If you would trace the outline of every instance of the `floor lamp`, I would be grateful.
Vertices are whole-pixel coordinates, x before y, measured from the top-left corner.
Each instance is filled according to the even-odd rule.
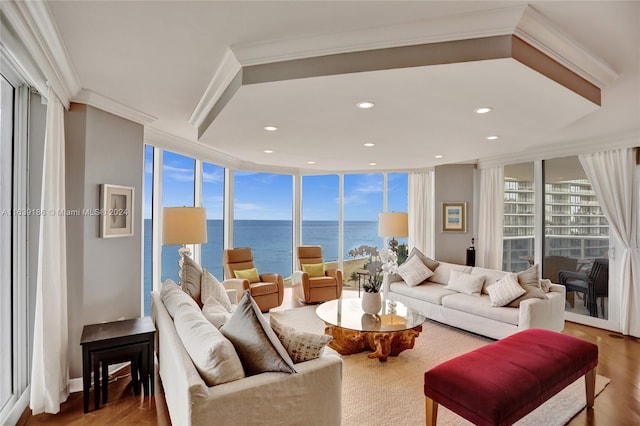
[[[408,213],[404,212],[383,212],[379,214],[379,218],[378,235],[381,237],[389,237],[393,238],[389,242],[390,249],[397,253],[398,247],[398,243],[395,237],[403,238],[408,237]]]
[[[163,209],[163,236],[162,240],[164,245],[182,245],[178,252],[179,256],[179,269],[178,274],[181,286],[183,279],[183,273],[184,255],[191,256],[191,251],[187,244],[202,244],[207,242],[206,210],[202,207],[167,207]]]

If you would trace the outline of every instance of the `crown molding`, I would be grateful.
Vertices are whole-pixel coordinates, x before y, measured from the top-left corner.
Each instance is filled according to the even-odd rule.
[[[72,98],[73,102],[89,105],[129,120],[143,125],[147,125],[157,120],[157,117],[155,117],[120,103],[90,90],[82,89],[76,96]]]
[[[2,10],[13,27],[49,84],[63,104],[68,108],[70,101],[81,90],[81,84],[78,76],[46,3],[42,1],[17,1],[11,0],[2,2]]]
[[[555,143],[540,146],[515,155],[508,155],[489,157],[478,160],[478,168],[494,167],[533,161],[599,152],[616,149],[628,148],[640,146],[640,135],[637,130],[628,130],[622,132],[591,139],[568,141],[561,144]]]
[[[610,84],[618,78],[619,74],[605,63],[602,59],[595,57],[561,31],[555,24],[533,7],[529,6],[525,9],[521,20],[515,29],[514,34],[526,42],[596,86],[602,88]]]
[[[144,126],[144,143],[172,151],[180,154],[196,158],[225,167],[234,168],[238,168],[241,163],[238,159],[221,152],[210,146],[199,142],[180,137],[150,126]]]
[[[200,127],[210,112],[214,107],[223,94],[226,89],[231,83],[240,70],[243,68],[232,51],[228,49],[225,54],[221,63],[217,69],[207,88],[196,106],[189,119],[189,123],[198,128]]]

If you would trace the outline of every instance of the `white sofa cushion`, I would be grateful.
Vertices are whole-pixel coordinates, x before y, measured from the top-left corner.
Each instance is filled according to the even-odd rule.
[[[443,298],[442,305],[448,308],[453,309],[475,315],[481,317],[497,321],[514,325],[518,325],[519,315],[519,310],[508,307],[495,307],[491,305],[490,297],[485,295],[479,296],[470,295],[462,293],[457,293]]]
[[[435,283],[427,282],[415,287],[408,287],[402,282],[395,282],[390,284],[390,291],[399,294],[428,302],[437,305],[441,305],[443,297],[457,293],[451,290],[446,289],[444,285]]]
[[[482,294],[488,294],[485,288],[495,283],[504,277],[508,272],[497,270],[479,267],[473,267],[470,275],[477,276],[484,276],[484,280],[485,279],[482,291]]]
[[[518,282],[517,277],[515,273],[509,273],[499,281],[492,285],[487,287],[487,290],[491,301],[491,305],[497,307],[504,306],[521,296],[526,292]]]
[[[227,339],[203,316],[201,312],[183,304],[178,309],[175,314],[174,321],[176,331],[196,368],[208,386],[212,386],[237,380],[245,377],[241,362],[231,342]]]
[[[434,274],[423,262],[418,256],[411,257],[399,267],[397,272],[408,286],[413,287],[418,285]]]
[[[472,267],[468,266],[460,265],[444,262],[439,262],[438,266],[433,272],[433,276],[429,277],[429,281],[435,282],[441,284],[447,285],[449,283],[450,275],[450,270],[455,270],[467,273],[471,273]]]
[[[176,312],[181,305],[185,304],[196,310],[200,310],[200,308],[191,296],[183,291],[176,283],[169,279],[167,279],[162,286],[160,294],[162,300],[171,317],[174,318]]]
[[[448,284],[444,287],[447,289],[456,291],[471,295],[475,295],[480,296],[485,279],[485,277],[481,275],[473,275],[453,269],[450,273],[450,278]]]

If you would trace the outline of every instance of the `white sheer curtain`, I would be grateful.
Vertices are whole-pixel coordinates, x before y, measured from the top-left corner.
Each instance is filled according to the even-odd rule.
[[[52,90],[49,89],[44,150],[42,195],[40,207],[44,213],[40,223],[38,265],[33,350],[30,404],[33,414],[59,412],[61,403],[65,401],[69,394],[67,302],[66,250],[65,201],[65,146],[63,106]]]
[[[501,270],[503,266],[503,233],[504,211],[504,168],[501,166],[480,169],[480,188],[478,212],[478,237],[476,243],[476,260],[478,266],[493,269]]]
[[[425,172],[414,172],[408,174],[408,229],[409,233],[408,240],[409,248],[415,247],[425,254],[431,257],[432,243],[432,205],[433,171],[427,171]]]
[[[637,195],[639,190],[635,174],[635,152],[634,148],[630,148],[583,155],[579,156],[581,164],[594,190],[604,214],[610,225],[610,229],[623,247],[622,253],[615,253],[615,259],[620,271],[621,283],[621,304],[620,308],[621,332],[628,335],[640,336],[640,257],[638,252],[637,235],[638,200]]]

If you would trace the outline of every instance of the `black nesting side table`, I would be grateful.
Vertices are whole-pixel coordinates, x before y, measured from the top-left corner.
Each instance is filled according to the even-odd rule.
[[[137,369],[139,373],[139,379],[142,384],[145,396],[154,394],[154,359],[155,327],[150,317],[88,325],[84,326],[80,343],[83,351],[83,391],[84,413],[88,412],[89,406],[89,393],[91,385],[91,374],[93,370],[95,409],[99,409],[100,399],[100,377],[99,370],[101,365],[106,369],[109,362],[120,357],[120,352],[123,359],[136,357],[139,362]],[[132,378],[135,382],[134,371],[132,371]]]

